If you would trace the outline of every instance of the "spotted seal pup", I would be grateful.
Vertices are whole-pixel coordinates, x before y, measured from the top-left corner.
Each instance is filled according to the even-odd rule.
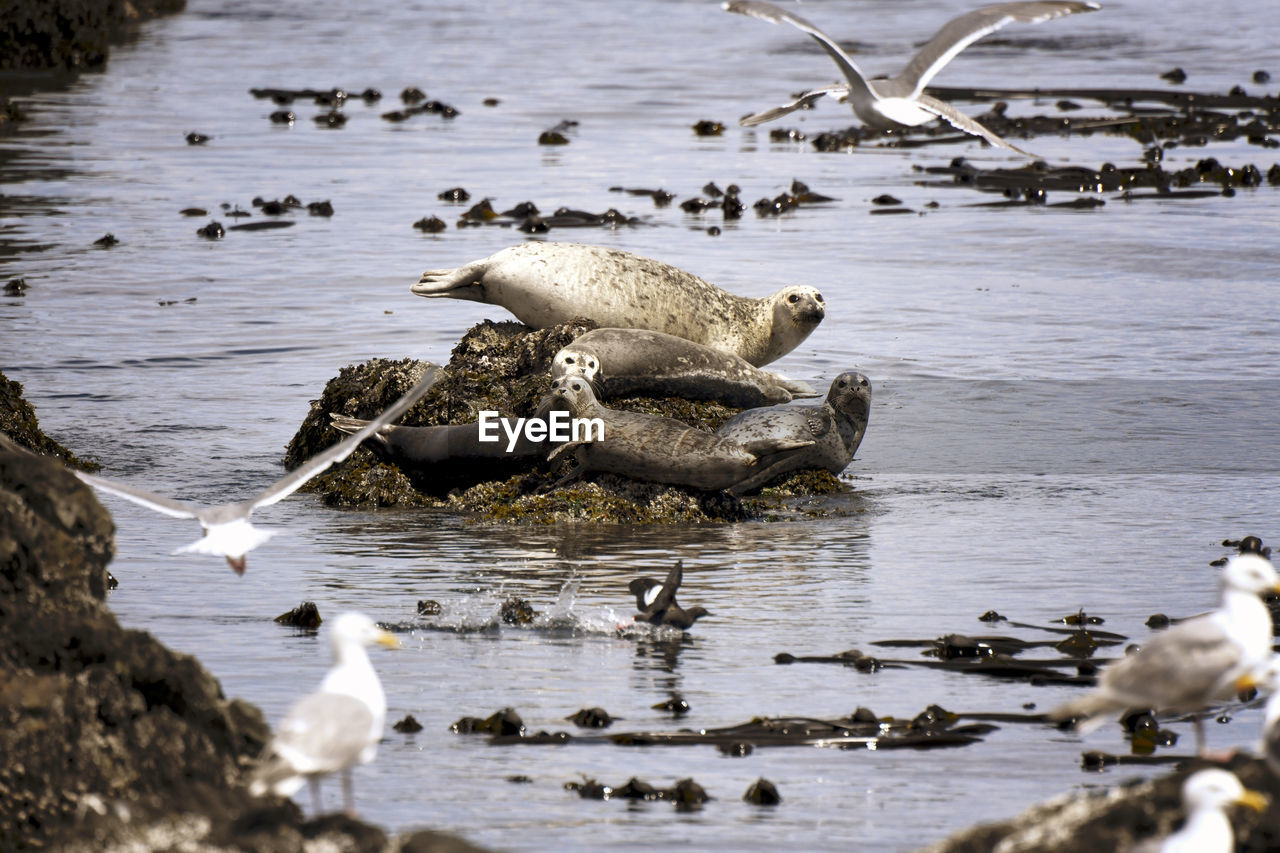
[[[812,440],[811,446],[769,466],[766,478],[756,476],[738,485],[744,491],[763,484],[783,474],[806,468],[823,468],[837,475],[849,465],[864,435],[868,421],[872,389],[868,377],[850,370],[837,376],[822,404],[793,404],[746,410],[725,422],[715,433],[721,437],[740,443],[770,438],[781,440]]]
[[[527,325],[540,329],[585,316],[601,327],[640,328],[663,332],[736,355],[759,368],[795,349],[817,326],[826,314],[823,297],[815,288],[799,285],[788,286],[766,298],[739,297],[669,264],[613,249],[576,244],[532,242],[512,247],[455,269],[428,270],[410,290],[417,295],[432,298],[448,297],[503,306]]]
[[[810,387],[753,366],[737,356],[661,332],[638,329],[604,328],[587,332],[559,351],[552,361],[552,379],[577,374],[587,379],[598,397],[608,399],[636,394],[680,397],[685,399],[719,402],[739,409],[790,402],[794,397],[813,397],[819,395]]]
[[[740,444],[694,428],[670,418],[610,409],[599,404],[586,380],[575,375],[553,380],[549,396],[555,401],[564,403],[576,418],[600,418],[603,425],[603,439],[593,441],[571,441],[560,445],[547,456],[551,462],[564,456],[576,463],[560,482],[566,482],[579,474],[593,471],[610,472],[642,481],[662,483],[709,491],[730,489],[779,457],[812,445],[812,439],[762,439]]]

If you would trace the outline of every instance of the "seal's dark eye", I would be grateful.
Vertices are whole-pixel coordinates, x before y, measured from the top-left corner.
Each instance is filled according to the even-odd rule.
[[[575,363],[573,358],[571,357],[566,357],[565,359],[565,363],[571,365]]]
[[[588,363],[588,367],[591,368],[595,368],[597,364],[593,361],[589,361]]]
[[[815,293],[814,295],[817,302],[821,302],[820,303],[824,301],[823,296],[819,293]]]
[[[796,294],[791,294],[788,298],[789,303],[793,304],[799,302],[799,296]]]

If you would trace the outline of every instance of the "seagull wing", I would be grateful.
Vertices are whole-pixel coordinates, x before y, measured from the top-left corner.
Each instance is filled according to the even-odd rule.
[[[824,97],[830,96],[842,100],[848,97],[849,87],[844,84],[836,84],[803,92],[794,100],[787,104],[756,113],[750,114],[739,119],[739,125],[746,127],[754,126],[774,120],[797,110],[808,108]]]
[[[921,94],[915,101],[923,109],[937,116],[961,131],[980,137],[994,146],[1007,149],[1027,157],[1036,158],[1036,155],[1015,146],[993,132],[977,121],[960,112],[950,105],[931,96]]]
[[[122,497],[162,514],[180,518],[199,518],[202,508],[143,490],[127,484],[78,471],[74,471],[75,476],[89,485],[102,491]]]
[[[312,478],[336,463],[345,459],[364,441],[385,425],[399,418],[423,396],[439,378],[440,368],[434,364],[429,366],[426,374],[411,390],[362,428],[342,441],[317,454],[283,478],[277,481],[250,502],[253,508],[271,505],[290,495]]]
[[[1229,687],[1232,682],[1231,673],[1241,662],[1244,650],[1231,640],[1212,616],[1208,615],[1183,622],[1152,638],[1135,654],[1120,660],[1105,670],[1100,681],[1101,689],[1118,701],[1161,709],[1197,709],[1218,699],[1224,683]]]
[[[786,22],[806,33],[819,43],[835,62],[848,81],[849,91],[856,113],[868,109],[871,103],[878,99],[878,94],[872,90],[866,78],[835,40],[806,20],[763,0],[733,0],[722,5],[723,10],[774,23]]]
[[[933,77],[960,52],[975,41],[1010,23],[1036,23],[1075,13],[1095,11],[1101,8],[1097,3],[1068,0],[1045,0],[1041,2],[1016,2],[996,4],[979,8],[955,18],[942,27],[893,80],[894,91],[884,93],[906,97],[917,97]]]

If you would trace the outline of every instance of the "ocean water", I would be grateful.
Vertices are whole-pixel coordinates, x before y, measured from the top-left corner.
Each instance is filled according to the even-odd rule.
[[[448,732],[451,721],[514,706],[531,729],[577,731],[565,716],[595,705],[620,718],[608,732],[722,727],[760,716],[840,717],[860,706],[901,719],[936,703],[957,712],[1044,710],[1077,691],[911,667],[868,673],[824,665],[775,666],[775,653],[830,654],[852,647],[894,659],[918,659],[918,650],[871,647],[878,640],[984,633],[1044,634],[978,622],[987,609],[1040,627],[1082,608],[1138,641],[1149,614],[1189,615],[1213,606],[1223,537],[1276,536],[1280,319],[1274,287],[1280,190],[1267,184],[1226,197],[1108,203],[1094,210],[974,208],[989,197],[961,187],[925,186],[918,170],[961,156],[985,168],[1022,162],[974,142],[827,153],[736,126],[736,118],[837,78],[830,60],[798,31],[723,13],[714,2],[396,3],[369,13],[338,2],[192,1],[184,14],[146,24],[101,73],[21,100],[31,120],[0,140],[0,278],[26,277],[26,296],[0,299],[0,369],[23,384],[47,431],[114,477],[207,503],[242,498],[281,475],[283,448],[327,380],[347,364],[373,357],[446,359],[463,331],[502,308],[412,296],[408,288],[425,269],[460,265],[530,237],[508,228],[454,228],[465,207],[436,199],[456,185],[502,209],[530,199],[542,208],[618,209],[640,223],[615,229],[557,229],[544,238],[600,244],[663,259],[740,294],[762,296],[789,282],[819,286],[830,309],[818,331],[772,368],[822,388],[843,369],[864,371],[876,387],[869,430],[830,517],[730,525],[506,527],[428,511],[339,511],[301,494],[258,514],[280,532],[237,578],[219,561],[169,553],[197,536],[192,526],[105,496],[118,526],[112,607],[121,620],[203,660],[230,694],[255,702],[275,721],[328,667],[325,639],[277,627],[270,618],[307,599],[328,615],[355,608],[403,629],[404,649],[373,652],[394,720],[411,713],[426,727],[414,737],[388,732],[376,761],[355,774],[359,813],[391,830],[435,826],[496,849],[911,849],[1066,791],[1159,771],[1081,772],[1082,750],[1126,751],[1118,725],[1083,738],[1042,725],[1004,724],[973,746],[928,751],[766,747],[734,759],[709,746],[639,748],[600,743],[499,747]],[[1159,74],[1181,65],[1192,91],[1262,90],[1254,71],[1280,72],[1268,32],[1276,11],[1232,2],[1207,19],[1198,4],[1130,2],[1039,26],[1012,26],[963,52],[935,81],[942,85],[1166,88]],[[851,46],[868,72],[894,72],[940,24],[968,7],[954,0],[813,1],[801,13]],[[630,578],[663,574],[677,557],[687,568],[680,601],[712,610],[682,642],[616,631],[631,619]],[[740,185],[745,203],[784,191],[795,178],[837,200],[774,217],[685,214],[677,205],[710,182]],[[562,786],[588,777],[617,786],[634,776],[662,786],[692,776],[715,798],[698,811],[678,814],[667,802],[584,801]],[[269,122],[274,106],[249,88],[381,89],[381,103],[346,102],[344,128],[318,127],[320,108],[299,100],[292,128]],[[1040,137],[1020,143],[1056,165],[1140,164],[1144,144],[1124,136]],[[333,202],[332,218],[292,214],[293,227],[202,240],[196,227],[263,220],[250,200],[288,195]],[[1239,140],[1166,151],[1167,169],[1208,158],[1268,170],[1280,154]],[[494,627],[497,603],[510,594],[573,620],[576,630]],[[1209,730],[1212,747],[1251,746],[1260,712],[1245,707]],[[831,102],[779,122],[811,135],[854,123],[846,108]],[[408,85],[460,112],[381,121]],[[780,788],[783,804],[764,810],[739,798],[762,775]],[[869,216],[872,197],[890,192],[923,216]],[[666,209],[615,187],[666,188],[677,200]],[[692,707],[680,721],[650,707],[675,692]],[[568,146],[538,146],[538,134],[569,119]],[[444,604],[439,626],[416,619],[418,599]],[[1011,103],[1011,112],[1056,114],[1049,98]],[[451,226],[435,236],[411,228],[432,214]],[[695,136],[698,120],[722,121],[722,136]],[[91,245],[108,231],[121,241],[109,250]],[[223,203],[255,214],[232,220]]]

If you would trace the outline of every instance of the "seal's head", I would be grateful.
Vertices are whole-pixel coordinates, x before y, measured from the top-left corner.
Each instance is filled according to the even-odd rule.
[[[825,315],[825,303],[822,295],[816,288],[802,285],[793,285],[784,288],[776,293],[772,298],[774,309],[774,328],[798,327],[806,336],[821,322]]]
[[[575,414],[596,405],[597,402],[589,382],[580,376],[566,376],[552,380],[549,395],[555,400],[568,405],[570,411]]]
[[[868,418],[872,389],[869,379],[863,374],[853,371],[849,371],[841,374],[833,381],[826,399],[827,403],[836,411],[844,414],[852,420],[865,424]]]
[[[559,351],[554,358],[551,367],[551,375],[553,379],[569,376],[581,376],[594,384],[600,369],[600,362],[597,356],[590,348],[574,344],[570,344]]]

